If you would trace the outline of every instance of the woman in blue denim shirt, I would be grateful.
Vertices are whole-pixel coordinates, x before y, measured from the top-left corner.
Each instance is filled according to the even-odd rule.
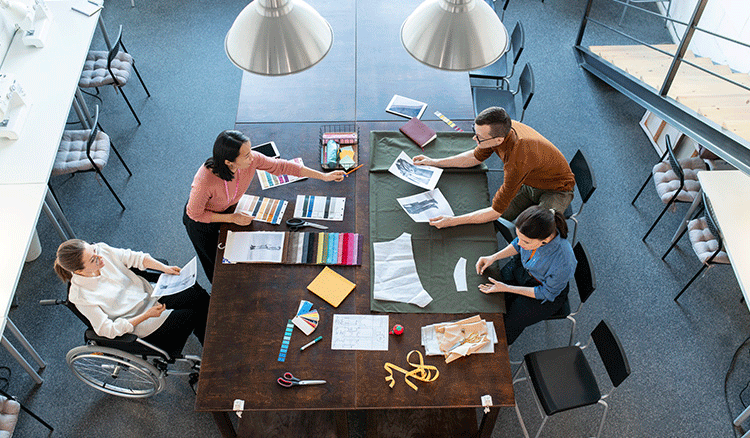
[[[476,264],[477,273],[481,275],[493,262],[509,257],[513,257],[501,271],[501,282],[489,277],[490,283],[479,286],[479,290],[484,293],[505,292],[506,307],[505,328],[508,345],[512,344],[525,328],[538,322],[547,319],[562,308],[567,298],[569,280],[573,278],[576,266],[576,260],[571,246],[567,239],[567,225],[563,213],[533,205],[521,213],[516,220],[516,238],[506,247],[493,255],[480,257]]]

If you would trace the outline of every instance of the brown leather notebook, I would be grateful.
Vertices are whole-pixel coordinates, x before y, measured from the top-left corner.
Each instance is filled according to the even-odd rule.
[[[417,118],[411,118],[406,124],[399,128],[400,131],[423,149],[425,146],[436,138],[436,132]]]

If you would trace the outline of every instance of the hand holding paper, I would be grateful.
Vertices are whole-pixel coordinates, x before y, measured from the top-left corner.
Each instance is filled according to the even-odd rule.
[[[175,267],[169,267],[169,270],[176,271],[177,275],[166,272],[162,274],[154,288],[152,296],[157,297],[171,295],[182,291],[190,287],[195,284],[197,276],[197,258],[193,257],[182,269]]]

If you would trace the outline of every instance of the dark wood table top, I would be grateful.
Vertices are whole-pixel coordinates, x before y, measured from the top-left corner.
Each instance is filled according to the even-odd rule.
[[[405,122],[360,123],[359,162],[367,164],[340,183],[324,183],[315,179],[261,191],[257,180],[252,183],[248,193],[291,201],[284,218],[292,218],[294,200],[297,194],[343,196],[347,198],[344,222],[325,221],[332,232],[357,232],[365,235],[362,266],[336,266],[331,268],[358,285],[337,309],[305,289],[321,270],[323,266],[266,264],[216,264],[196,407],[199,411],[231,411],[234,399],[245,399],[245,410],[330,410],[376,408],[478,407],[481,395],[490,394],[496,406],[513,406],[514,400],[502,314],[482,314],[483,318],[494,322],[499,340],[493,354],[478,354],[447,364],[438,356],[425,357],[425,362],[438,368],[441,376],[433,383],[415,382],[420,390],[415,391],[405,384],[402,374],[394,373],[395,385],[391,390],[385,380],[384,362],[390,362],[407,370],[406,355],[411,350],[423,351],[420,342],[420,328],[425,325],[459,319],[458,315],[440,314],[391,314],[388,319],[391,326],[398,323],[406,327],[403,336],[390,336],[388,351],[331,351],[333,314],[369,314],[370,266],[368,174],[370,130],[395,130]],[[238,124],[238,128],[249,134],[255,144],[272,139],[277,142],[283,158],[301,157],[311,168],[318,168],[318,123],[293,124]],[[287,321],[294,316],[301,299],[309,300],[322,316],[318,328],[308,337],[295,327],[285,363],[277,360]],[[277,378],[287,371],[302,379],[323,379],[329,383],[320,386],[284,388],[275,383]],[[287,230],[286,225],[276,226],[254,222],[250,227],[223,225],[220,242],[225,239],[227,230]],[[319,335],[324,336],[321,342],[301,352],[298,348]],[[445,130],[450,129],[441,122],[429,122],[434,129]],[[220,251],[216,258],[220,261],[224,251]]]

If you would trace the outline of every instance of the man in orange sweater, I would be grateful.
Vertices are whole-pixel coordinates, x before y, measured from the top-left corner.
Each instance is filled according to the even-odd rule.
[[[477,146],[473,149],[453,156],[440,159],[432,159],[420,154],[412,159],[414,164],[441,167],[457,167],[462,168],[476,166],[491,156],[494,151],[503,162],[504,179],[502,185],[495,195],[491,206],[483,209],[457,216],[440,216],[430,220],[430,225],[441,228],[467,224],[487,223],[502,218],[512,222],[519,214],[531,205],[537,205],[563,212],[573,199],[574,176],[564,156],[553,144],[533,129],[517,121],[512,121],[504,109],[497,107],[490,107],[481,112],[475,119],[474,136]]]

